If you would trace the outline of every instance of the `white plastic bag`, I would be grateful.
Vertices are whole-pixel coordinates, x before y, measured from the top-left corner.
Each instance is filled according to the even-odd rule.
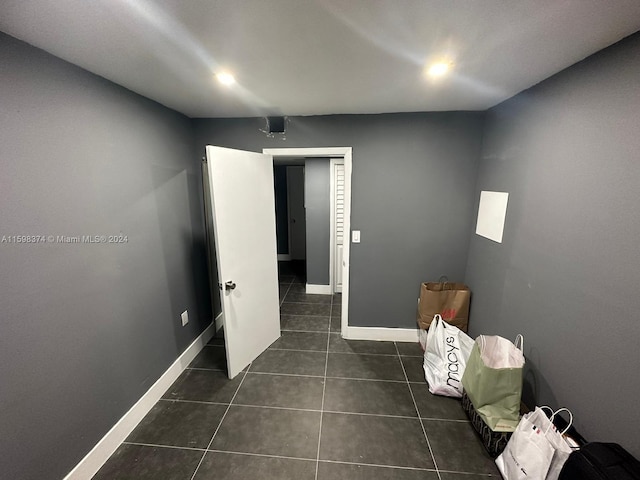
[[[553,412],[551,416],[549,420],[551,424],[551,428],[547,430],[546,437],[554,448],[554,453],[549,470],[546,477],[546,480],[558,480],[561,471],[564,465],[572,451],[572,449],[568,442],[565,440],[564,435],[572,425],[573,419],[571,411],[566,408],[560,408],[554,412],[548,407],[540,407],[544,410],[545,408]],[[567,426],[562,432],[558,432],[553,423],[554,418],[560,411],[564,411],[568,412],[570,419]]]
[[[419,329],[419,342],[423,352],[426,350],[426,346],[428,331],[423,329]]]
[[[426,380],[429,385],[429,391],[434,394],[460,398],[463,390],[461,379],[474,343],[472,339],[458,328],[447,324],[438,313],[434,318],[428,330],[423,365]]]
[[[524,415],[521,420],[502,454],[496,458],[496,465],[505,480],[557,480],[560,472],[572,450],[552,423],[553,417],[562,409],[555,412],[549,420],[543,411],[543,408],[536,407],[534,411]]]

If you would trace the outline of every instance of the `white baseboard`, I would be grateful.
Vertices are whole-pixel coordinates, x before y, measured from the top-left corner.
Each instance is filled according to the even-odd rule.
[[[290,254],[277,254],[277,261],[291,261],[292,259]]]
[[[418,342],[418,329],[395,328],[373,327],[361,327],[347,326],[346,331],[343,335],[344,338],[354,340],[396,341],[397,342]]]
[[[322,285],[308,284],[307,282],[306,287],[306,293],[309,294],[320,294],[331,295],[332,293],[331,289],[332,291],[331,285]]]
[[[214,321],[215,326],[215,330],[214,334],[218,331],[223,327],[223,311],[216,316],[216,317]]]
[[[214,335],[221,313],[192,343],[133,406],[107,433],[63,480],[87,480],[91,479],[151,409]]]

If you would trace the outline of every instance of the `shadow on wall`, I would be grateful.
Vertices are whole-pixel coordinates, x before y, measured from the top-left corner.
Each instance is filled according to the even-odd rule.
[[[530,348],[527,352],[526,361],[523,373],[523,381],[522,402],[531,409],[535,406],[540,404],[539,400],[541,396],[541,392],[544,392],[544,398],[551,399],[547,402],[554,406],[560,405],[549,384],[537,367],[540,363],[540,351],[536,348]]]
[[[204,212],[202,185],[202,178],[198,173],[194,175],[187,175],[189,197],[189,207],[192,226],[199,226],[192,228],[192,237],[186,238],[185,242],[191,241],[190,257],[191,273],[194,288],[196,305],[198,333],[203,331],[214,318],[215,305],[212,305],[211,290],[212,284],[209,277],[207,252],[206,227]],[[215,255],[211,260],[215,263]],[[215,295],[219,297],[216,290]]]
[[[470,253],[465,276],[465,283],[472,287],[469,320],[470,333],[474,338],[480,335],[500,335],[514,340],[516,335],[522,332],[515,331],[509,324],[509,319],[514,312],[508,313],[508,300],[510,280],[513,275],[511,264],[513,245],[512,237],[507,234],[507,229],[518,228],[510,223],[510,213],[519,209],[519,199],[513,195],[509,195],[503,240],[499,248],[482,248],[484,254],[480,255],[474,251],[486,243],[496,245],[496,243],[475,233],[481,191],[477,190],[476,194],[471,232]],[[479,312],[492,312],[497,330],[491,331],[480,330],[477,326],[481,322],[473,321]],[[479,280],[469,276],[470,271],[487,270],[482,266],[488,264],[496,266],[490,273]],[[481,188],[485,191],[498,191],[489,185]],[[484,294],[485,289],[495,292],[494,297]],[[494,300],[499,298],[499,303]]]
[[[211,307],[207,269],[206,242],[201,226],[203,222],[200,197],[199,177],[190,174],[186,171],[154,166],[151,171],[153,182],[155,199],[165,272],[166,291],[170,301],[170,317],[157,320],[171,323],[173,330],[177,353],[182,352],[194,338],[211,323]],[[182,326],[180,316],[186,309],[189,314],[189,325]]]

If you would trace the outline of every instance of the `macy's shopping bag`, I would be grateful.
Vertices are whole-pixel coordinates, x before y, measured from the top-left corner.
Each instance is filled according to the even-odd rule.
[[[474,344],[473,340],[458,328],[445,322],[440,315],[435,315],[428,330],[423,365],[426,379],[429,385],[429,391],[434,394],[460,398],[462,394],[462,376],[470,354]]]
[[[567,409],[561,409],[553,413],[549,419],[542,409],[549,407],[537,407],[534,411],[524,415],[510,439],[504,451],[495,460],[497,467],[505,480],[558,480],[562,468],[572,450],[569,445],[564,439],[561,432],[558,432],[553,423],[554,416],[561,410],[565,410],[571,414]]]
[[[475,342],[462,379],[462,383],[466,393],[478,414],[491,430],[495,432],[514,432],[519,421],[523,376],[522,372],[525,361],[522,351],[522,336],[518,335],[516,342],[521,341],[519,349],[515,344],[500,336],[490,336],[480,335]]]

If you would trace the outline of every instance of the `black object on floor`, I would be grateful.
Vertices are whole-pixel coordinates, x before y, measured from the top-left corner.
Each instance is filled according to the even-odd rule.
[[[618,444],[593,442],[584,446],[579,450],[572,452],[560,473],[559,480],[640,480],[640,462]]]
[[[491,457],[495,458],[504,450],[512,434],[511,432],[495,432],[489,428],[475,409],[465,391],[462,398],[462,406],[477,433],[481,437],[483,445]]]

